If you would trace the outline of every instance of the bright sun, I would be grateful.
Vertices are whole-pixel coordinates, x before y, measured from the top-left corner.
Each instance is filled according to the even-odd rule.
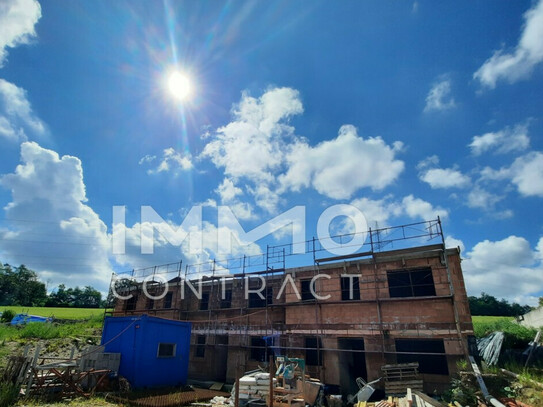
[[[182,73],[178,71],[174,71],[169,74],[167,82],[167,87],[172,96],[181,101],[187,100],[192,92],[192,88],[191,83],[188,77]]]

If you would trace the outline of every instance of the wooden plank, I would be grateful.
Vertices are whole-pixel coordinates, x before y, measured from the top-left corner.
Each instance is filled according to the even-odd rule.
[[[225,383],[218,382],[214,382],[210,387],[209,389],[212,390],[220,391],[223,388],[224,384]]]
[[[434,407],[448,407],[443,404],[427,395],[419,391],[414,390],[413,393],[419,397],[427,403]]]
[[[414,381],[392,382],[385,382],[385,389],[400,389],[404,390],[404,395],[406,391],[406,389],[410,388],[414,389],[421,390],[423,386],[423,381],[421,380],[414,380]]]
[[[406,397],[409,407],[412,407],[413,403],[413,400],[412,389],[408,387],[407,390],[407,395]]]

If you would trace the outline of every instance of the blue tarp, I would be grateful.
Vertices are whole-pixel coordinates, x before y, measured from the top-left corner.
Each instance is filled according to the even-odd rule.
[[[16,314],[12,320],[11,321],[11,325],[21,325],[32,322],[39,322],[43,323],[48,322],[52,322],[52,318],[45,317],[25,314],[21,313],[22,314]]]

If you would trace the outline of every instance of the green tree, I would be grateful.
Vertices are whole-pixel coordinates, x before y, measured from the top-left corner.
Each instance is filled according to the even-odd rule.
[[[70,307],[70,298],[69,293],[66,288],[64,284],[60,284],[55,291],[51,292],[46,302],[46,306],[51,307]]]
[[[517,303],[510,303],[504,299],[499,300],[495,297],[483,292],[482,291],[480,297],[470,296],[469,301],[470,308],[472,315],[497,316],[515,316],[522,315],[530,311],[531,307],[527,305],[521,305]]]
[[[66,307],[89,308],[97,308],[100,306],[102,298],[101,293],[92,287],[91,286],[87,286],[82,289],[77,286],[74,288],[66,288],[65,284],[60,284],[57,289],[49,295],[46,305],[52,307]]]
[[[47,296],[45,284],[39,281],[36,273],[28,268],[24,265],[14,268],[7,263],[0,268],[0,305],[38,306],[44,306]]]

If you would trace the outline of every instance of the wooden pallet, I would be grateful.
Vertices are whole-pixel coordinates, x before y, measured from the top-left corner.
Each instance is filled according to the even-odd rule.
[[[385,392],[388,394],[401,395],[406,394],[408,388],[419,391],[423,391],[423,382],[420,378],[418,370],[419,365],[416,361],[415,363],[397,364],[384,365],[381,368],[385,382]]]

